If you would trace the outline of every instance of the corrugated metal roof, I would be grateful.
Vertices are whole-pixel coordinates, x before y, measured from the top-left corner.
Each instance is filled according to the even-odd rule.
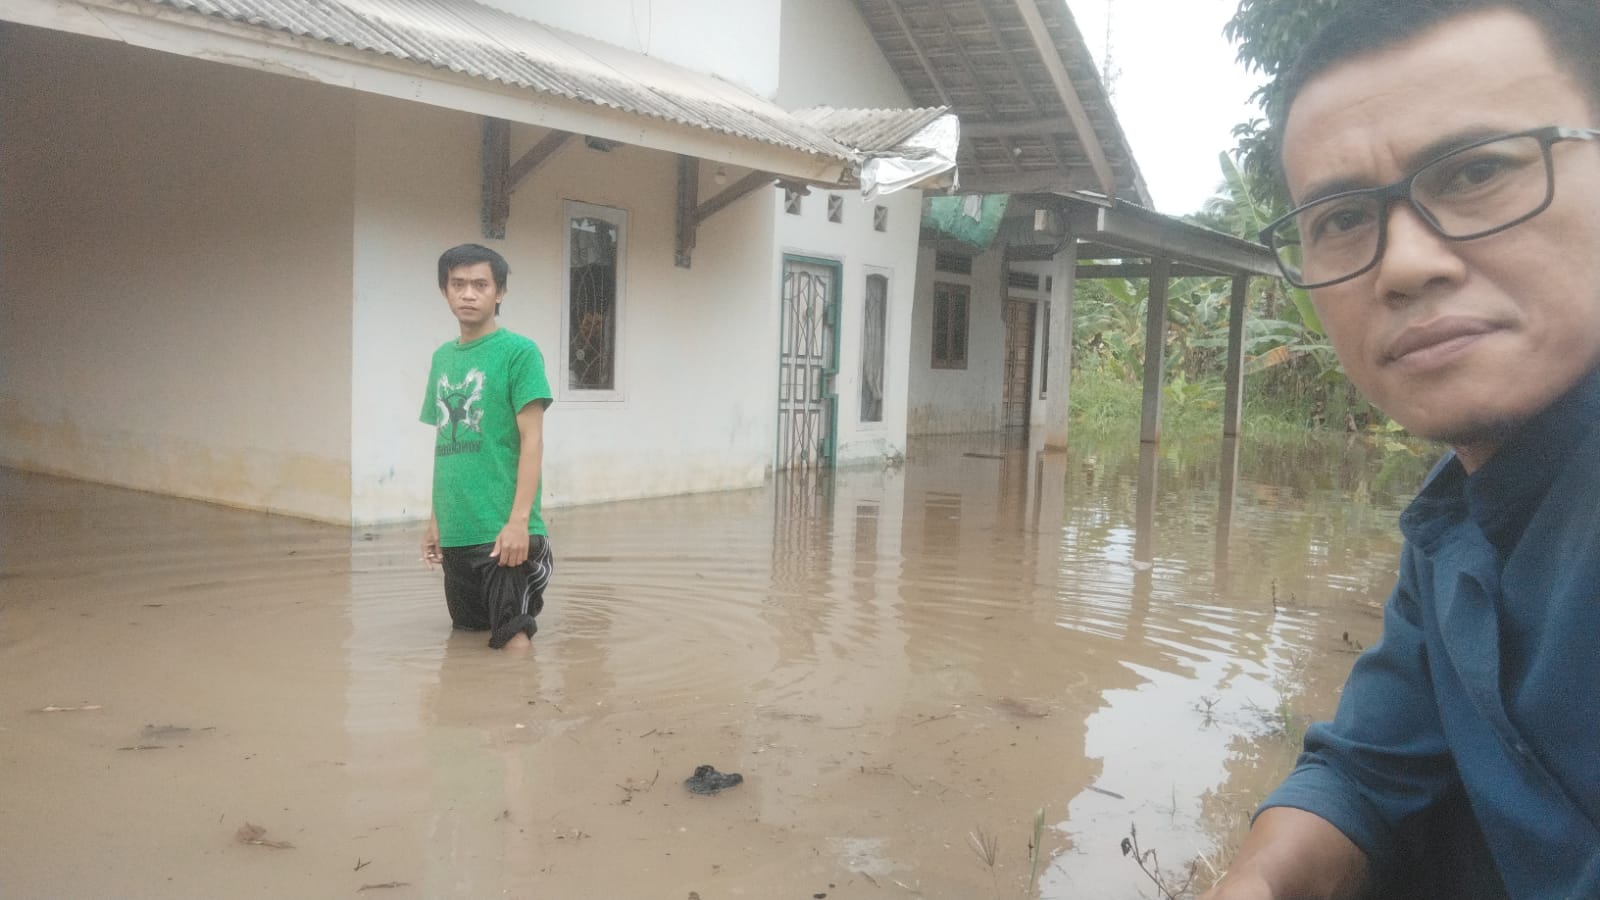
[[[947,107],[932,107],[909,109],[854,109],[820,106],[794,112],[796,118],[820,130],[838,142],[862,153],[879,153],[891,151],[948,112]]]
[[[417,63],[562,98],[662,120],[836,160],[856,162],[856,154],[839,141],[768,101],[721,80],[466,0],[142,0],[247,26],[274,30]]]

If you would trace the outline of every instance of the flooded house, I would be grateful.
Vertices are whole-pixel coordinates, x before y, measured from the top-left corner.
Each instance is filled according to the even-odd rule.
[[[561,417],[546,453],[550,506],[759,485],[774,468],[902,454],[922,184],[951,169],[926,143],[886,177],[871,169],[931,129],[953,146],[955,121],[941,105],[916,109],[848,0],[816,2],[478,3],[443,0],[69,2],[22,0],[0,9],[0,246],[8,263],[0,274],[0,465],[339,523],[366,524],[426,517],[431,462],[416,419],[430,352],[455,329],[436,288],[434,261],[445,247],[475,239],[499,249],[513,265],[501,322],[542,345]]]

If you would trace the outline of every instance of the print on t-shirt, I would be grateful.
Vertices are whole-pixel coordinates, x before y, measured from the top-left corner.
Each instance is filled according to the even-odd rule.
[[[438,410],[437,424],[439,439],[436,445],[436,456],[447,456],[462,453],[478,453],[482,447],[482,419],[484,412],[481,403],[484,394],[485,374],[474,367],[459,384],[452,384],[447,375],[442,375],[437,383],[435,400]],[[478,434],[479,440],[462,440],[470,434]]]

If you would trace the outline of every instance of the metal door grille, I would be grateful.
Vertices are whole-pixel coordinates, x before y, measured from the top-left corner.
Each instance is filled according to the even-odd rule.
[[[838,271],[831,266],[785,258],[782,291],[782,318],[780,342],[778,469],[818,467],[831,464],[835,400],[830,382],[836,370],[833,308]]]

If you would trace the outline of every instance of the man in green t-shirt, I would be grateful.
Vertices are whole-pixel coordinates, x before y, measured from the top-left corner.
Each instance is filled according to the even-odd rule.
[[[444,344],[434,353],[420,419],[435,429],[432,515],[421,548],[426,564],[443,564],[447,605],[455,628],[490,632],[490,648],[528,648],[552,569],[552,554],[540,511],[544,412],[552,399],[541,352],[532,340],[499,327],[496,317],[505,294],[509,268],[501,254],[480,245],[464,244],[446,251],[438,261],[439,286],[460,328],[460,337]]]

